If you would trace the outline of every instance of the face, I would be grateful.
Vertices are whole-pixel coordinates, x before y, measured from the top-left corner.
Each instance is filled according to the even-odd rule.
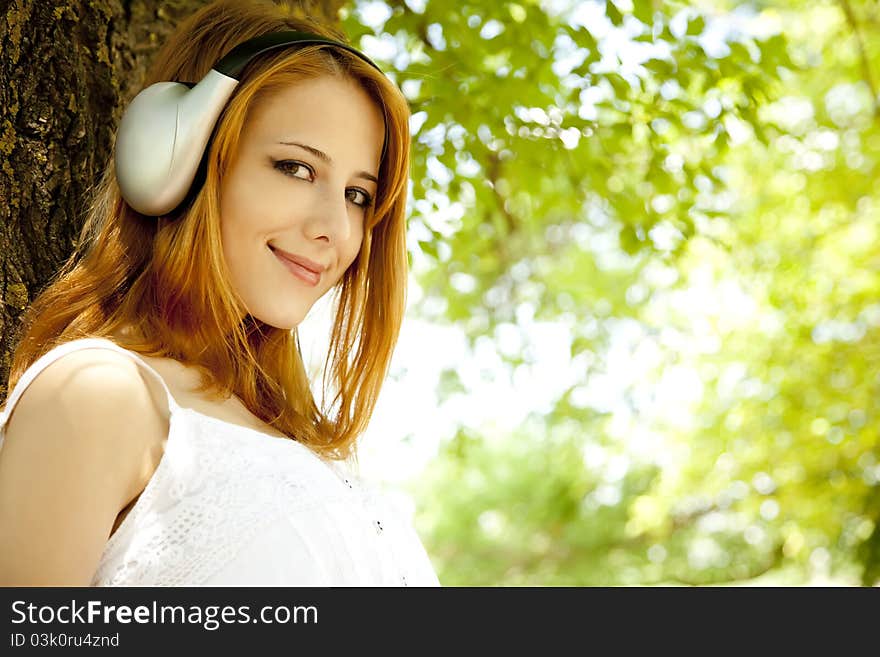
[[[358,85],[349,80],[330,75],[297,83],[264,100],[256,107],[244,129],[237,154],[220,184],[221,234],[224,254],[234,285],[252,316],[276,328],[295,328],[305,317],[312,305],[339,280],[358,254],[363,238],[366,213],[376,194],[379,163],[384,136],[382,111]]]

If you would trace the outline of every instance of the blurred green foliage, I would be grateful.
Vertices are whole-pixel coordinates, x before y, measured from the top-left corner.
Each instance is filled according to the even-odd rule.
[[[516,432],[500,432],[462,425],[417,483],[421,531],[444,585],[557,585],[837,581],[872,584],[880,580],[880,423],[874,402],[880,394],[880,250],[878,246],[880,139],[880,3],[874,0],[660,2],[651,0],[474,2],[404,0],[356,3],[346,14],[345,27],[367,51],[385,60],[412,103],[415,140],[410,234],[414,270],[425,293],[420,315],[460,327],[472,342],[498,336],[499,326],[518,327],[527,343],[529,324],[556,321],[569,329],[571,365],[580,374],[549,412],[533,412]],[[595,402],[595,381],[625,381],[625,388],[613,404]],[[534,349],[499,351],[512,373],[535,364]],[[471,393],[452,370],[438,386],[441,401]],[[612,357],[621,344],[631,360]]]

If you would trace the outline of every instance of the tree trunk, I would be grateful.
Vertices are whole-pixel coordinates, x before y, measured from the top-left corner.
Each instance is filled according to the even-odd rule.
[[[124,104],[142,79],[152,54],[180,18],[202,4],[204,0],[171,3],[154,0],[76,0],[49,2],[42,0],[10,0],[2,4],[0,16],[0,298],[0,401],[5,399],[13,344],[18,338],[21,313],[58,270],[71,253],[84,219],[86,194],[110,158],[113,134]]]

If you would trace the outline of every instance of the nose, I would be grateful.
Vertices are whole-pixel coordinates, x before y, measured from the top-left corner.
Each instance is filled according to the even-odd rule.
[[[318,240],[325,241],[331,244],[338,244],[347,240],[351,235],[352,231],[351,218],[349,214],[351,210],[345,198],[344,192],[339,192],[332,189],[317,195],[308,215],[304,228],[307,237],[311,240]]]

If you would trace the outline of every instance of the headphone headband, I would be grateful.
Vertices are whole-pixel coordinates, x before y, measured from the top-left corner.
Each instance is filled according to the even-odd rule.
[[[382,72],[380,68],[364,54],[348,44],[310,33],[295,31],[285,31],[265,34],[248,40],[236,46],[211,68],[235,80],[240,80],[240,73],[252,59],[266,52],[279,48],[295,44],[306,45],[328,45],[343,49],[357,56],[377,70]]]

